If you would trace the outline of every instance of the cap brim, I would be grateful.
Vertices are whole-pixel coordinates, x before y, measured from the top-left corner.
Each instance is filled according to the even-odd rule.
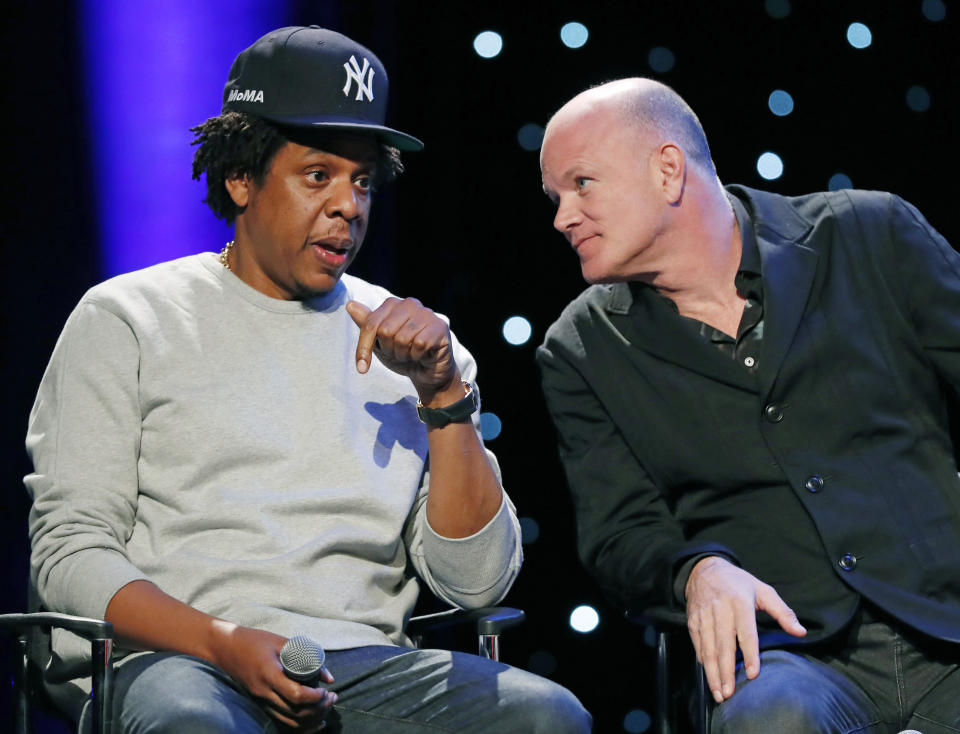
[[[282,116],[274,115],[268,116],[260,115],[265,119],[286,126],[310,129],[323,129],[342,130],[373,133],[385,143],[404,151],[421,151],[424,147],[424,143],[415,137],[388,127],[364,122],[357,122],[338,120],[318,120],[306,118],[302,116]]]

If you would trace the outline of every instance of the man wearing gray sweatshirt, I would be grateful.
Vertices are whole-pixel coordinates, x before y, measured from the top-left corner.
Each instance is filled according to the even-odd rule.
[[[25,481],[34,498],[30,521],[33,580],[48,609],[111,620],[120,646],[113,715],[120,731],[219,732],[307,731],[380,732],[589,732],[590,718],[570,692],[537,676],[466,654],[413,649],[403,630],[423,581],[438,597],[463,608],[494,604],[506,594],[521,566],[520,534],[514,509],[501,486],[496,462],[478,438],[476,365],[442,318],[420,304],[343,273],[362,244],[376,186],[400,173],[399,149],[418,150],[420,141],[385,126],[387,77],[374,54],[338,33],[312,27],[275,30],[241,53],[231,68],[221,115],[198,126],[194,176],[206,175],[210,208],[235,227],[235,238],[219,254],[203,253],[114,278],[89,290],[71,315],[58,342],[31,413],[27,444],[35,468]],[[55,655],[47,677],[53,693],[82,720],[86,647],[66,633],[53,637]],[[317,688],[284,676],[278,652],[295,633],[315,638],[327,651],[327,672]]]

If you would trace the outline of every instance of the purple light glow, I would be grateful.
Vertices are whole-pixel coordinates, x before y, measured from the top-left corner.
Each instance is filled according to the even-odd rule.
[[[203,203],[205,184],[191,180],[192,138],[189,128],[219,113],[222,89],[235,54],[271,29],[289,24],[288,3],[259,0],[87,0],[83,7],[88,110],[92,140],[104,276],[110,276],[204,250],[219,250],[232,233]]]

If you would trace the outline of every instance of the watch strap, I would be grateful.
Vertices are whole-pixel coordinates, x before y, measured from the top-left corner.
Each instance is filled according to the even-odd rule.
[[[453,404],[440,408],[426,408],[419,400],[416,408],[419,419],[428,426],[438,428],[444,427],[450,423],[467,421],[480,407],[480,397],[477,387],[466,381],[462,381],[465,393],[464,397]]]

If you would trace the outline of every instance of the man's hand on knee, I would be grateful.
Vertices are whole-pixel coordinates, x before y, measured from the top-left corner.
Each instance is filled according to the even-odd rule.
[[[735,682],[736,652],[738,645],[743,655],[746,677],[753,680],[760,672],[759,647],[755,613],[761,609],[775,619],[786,632],[797,637],[805,636],[806,631],[795,615],[773,588],[723,558],[712,556],[700,561],[693,567],[686,586],[686,603],[688,626],[698,659],[702,663],[709,687],[715,700],[719,703],[733,695]]]
[[[336,694],[323,688],[310,688],[286,676],[278,654],[288,639],[269,632],[224,623],[217,637],[215,663],[225,670],[261,702],[267,712],[275,719],[299,731],[316,732],[323,728],[326,715],[337,699]],[[322,674],[322,682],[333,683],[333,676],[324,668]]]

